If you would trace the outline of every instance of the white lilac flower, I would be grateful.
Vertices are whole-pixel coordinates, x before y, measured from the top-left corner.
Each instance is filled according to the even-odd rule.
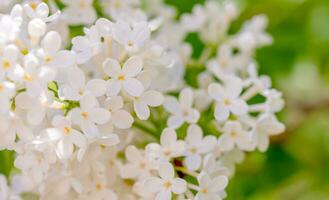
[[[149,106],[152,107],[156,107],[161,105],[163,101],[163,95],[159,92],[152,90],[144,92],[140,95],[132,97],[133,99],[133,101],[134,109],[139,119],[143,120],[147,120],[148,119],[150,115],[150,111]]]
[[[75,63],[75,58],[73,54],[70,51],[66,50],[60,50],[61,48],[61,43],[62,45],[60,34],[54,31],[51,31],[46,34],[41,43],[42,43],[42,49],[38,52],[39,56],[43,58],[43,64],[46,65],[50,67],[58,67],[63,68],[71,66]]]
[[[69,115],[73,122],[74,123],[80,126],[84,133],[90,138],[99,137],[100,135],[97,125],[97,124],[102,125],[100,124],[104,124],[109,121],[110,117],[110,112],[107,110],[103,108],[99,107],[99,104],[97,100],[94,96],[90,95],[86,95],[81,98],[80,103],[80,107],[74,109],[70,111]]]
[[[181,91],[178,100],[176,98],[172,97],[167,97],[164,102],[164,106],[166,110],[172,114],[168,119],[167,123],[169,127],[176,128],[180,127],[184,122],[186,122],[192,124],[197,122],[200,116],[200,114],[197,110],[192,107],[193,105],[193,92],[190,88],[186,88]]]
[[[111,114],[110,122],[108,122],[112,124],[116,127],[120,129],[127,129],[131,127],[134,120],[131,114],[123,108],[124,106],[124,102],[122,97],[120,96],[112,96],[105,100],[104,104],[104,108],[106,108]]]
[[[125,155],[128,162],[128,163],[121,167],[120,169],[120,173],[123,178],[141,179],[145,179],[145,178],[150,176],[151,174],[151,170],[155,170],[155,166],[151,159],[146,156],[145,153],[133,146],[128,146],[125,151]]]
[[[236,165],[243,160],[245,151],[255,150],[266,151],[271,137],[284,131],[284,127],[274,115],[283,108],[282,94],[271,87],[269,77],[257,74],[257,64],[253,57],[257,47],[271,43],[271,38],[265,31],[267,20],[262,16],[257,16],[244,24],[241,30],[233,34],[229,33],[230,22],[237,17],[238,11],[234,3],[209,0],[203,5],[196,5],[191,13],[186,13],[177,21],[174,9],[159,0],[148,0],[143,3],[139,0],[63,0],[63,7],[51,0],[44,3],[40,0],[28,0],[14,6],[11,11],[0,15],[0,150],[10,150],[15,152],[15,165],[20,171],[19,178],[13,177],[9,187],[4,177],[0,176],[0,199],[18,200],[22,198],[20,194],[31,193],[40,199],[115,199],[171,200],[182,199],[209,200],[225,198],[225,189],[229,176],[233,175]],[[193,48],[184,40],[193,30],[206,45],[201,55],[196,61],[193,57]],[[263,102],[252,104],[250,100],[258,94],[266,98]],[[207,67],[198,69],[192,74],[194,65]],[[196,85],[190,83],[195,76],[199,80]],[[72,38],[79,30],[85,35]],[[213,109],[212,102],[216,102],[214,115],[209,114]],[[193,182],[187,176],[192,176],[197,179]]]
[[[201,173],[198,177],[199,187],[198,191],[195,197],[195,200],[207,200],[218,199],[222,199],[221,196],[218,195],[222,192],[223,192],[228,183],[228,178],[225,176],[220,176],[210,177],[207,173],[201,172]]]
[[[80,68],[74,67],[73,68],[67,69],[67,84],[60,86],[59,90],[62,94],[63,98],[70,100],[77,101],[79,101],[83,96],[87,94],[92,95],[95,97],[99,97],[104,95],[106,92],[106,81],[101,79],[92,79],[85,83],[86,78],[83,71]],[[70,76],[70,74],[74,74],[74,76]]]
[[[242,91],[242,83],[240,79],[234,77],[230,77],[225,79],[224,86],[218,83],[213,83],[209,85],[208,90],[209,95],[216,101],[215,112],[215,116],[216,120],[220,121],[224,121],[228,119],[231,113],[238,116],[246,114],[248,110],[248,106],[246,102],[238,97],[240,96],[240,95]]]
[[[97,16],[94,8],[92,5],[94,0],[63,0],[63,3],[67,6],[63,11],[63,16],[68,24],[74,25],[87,24],[91,24],[95,21]]]
[[[33,139],[33,135],[30,127],[25,124],[24,120],[20,119],[18,113],[15,113],[11,112],[5,115],[0,115],[0,139],[1,137],[0,145],[0,149],[11,149],[13,148],[15,144],[16,136],[18,136],[22,142],[29,142]]]
[[[0,78],[6,77],[4,76],[7,74],[13,72],[16,68],[16,64],[18,57],[19,52],[18,51],[17,47],[14,45],[7,45],[3,50],[3,54],[0,59]]]
[[[9,112],[11,107],[11,103],[10,99],[15,95],[15,84],[12,83],[8,81],[5,81],[1,82],[0,80],[0,100],[1,104],[0,109],[0,114],[4,114]]]
[[[177,136],[176,131],[170,128],[165,128],[167,129],[164,129],[161,135],[160,142],[160,144],[154,143],[149,144],[146,146],[146,150],[147,154],[153,158],[155,158],[161,160],[169,160],[172,158],[178,157],[183,155],[185,150],[186,146],[185,142],[182,140],[177,140]]]
[[[187,188],[187,186],[186,181],[180,178],[175,178],[174,170],[173,166],[169,163],[164,163],[159,166],[159,171],[158,169],[159,175],[161,177],[152,177],[145,180],[145,189],[150,192],[152,193],[156,193],[156,195],[155,199],[164,200],[170,200],[172,197],[172,193],[177,194],[181,194],[185,192]]]
[[[137,23],[132,26],[131,27],[128,23],[121,21],[119,21],[113,25],[113,36],[115,40],[124,46],[127,51],[132,52],[137,52],[145,43],[150,37],[150,30],[147,23],[145,22],[141,22]]]
[[[186,167],[190,170],[196,170],[200,168],[202,161],[202,155],[207,153],[211,151],[215,146],[217,141],[215,136],[211,136],[211,135],[203,137],[203,133],[200,127],[196,125],[193,124],[188,127],[187,134],[186,139],[185,137],[186,143],[186,154],[185,163]]]
[[[80,132],[72,128],[71,122],[67,119],[61,116],[56,116],[53,120],[52,124],[53,124],[54,128],[49,128],[45,130],[46,134],[46,137],[48,137],[50,141],[54,141],[57,143],[56,146],[56,150],[57,156],[61,159],[66,159],[70,158],[70,157],[74,151],[74,145],[80,148],[84,147],[86,144],[86,140],[84,135]]]
[[[126,61],[122,67],[118,61],[110,58],[104,61],[103,67],[105,72],[110,78],[108,81],[108,95],[111,96],[116,95],[122,90],[126,91],[129,95],[134,96],[138,96],[142,94],[144,88],[141,82],[136,78],[141,71],[143,67],[143,63],[141,58],[137,56],[133,56]]]
[[[269,145],[269,137],[275,135],[282,133],[285,129],[284,125],[277,120],[272,114],[264,114],[259,117],[255,126],[252,131],[253,136],[255,139],[257,148],[261,151],[266,151]]]
[[[240,122],[236,121],[229,121],[227,122],[226,122],[223,128],[223,133],[219,138],[218,142],[219,148],[223,150],[224,151],[228,151],[232,150],[236,147],[242,150],[252,150],[254,146],[254,142],[251,133],[248,132],[243,129]]]

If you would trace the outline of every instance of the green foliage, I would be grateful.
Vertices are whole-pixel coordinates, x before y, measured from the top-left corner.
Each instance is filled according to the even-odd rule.
[[[11,151],[10,151],[4,150],[6,151],[0,151],[0,173],[6,175],[8,178],[13,167],[14,155],[15,154]]]

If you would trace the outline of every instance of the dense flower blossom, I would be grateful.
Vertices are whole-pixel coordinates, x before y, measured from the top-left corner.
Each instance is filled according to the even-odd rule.
[[[283,108],[282,93],[272,88],[269,77],[257,74],[257,65],[252,56],[257,48],[271,43],[271,37],[265,32],[267,21],[263,15],[254,17],[243,25],[241,30],[231,36],[228,32],[231,23],[239,14],[237,7],[232,1],[222,3],[212,0],[206,1],[204,5],[196,5],[192,11],[177,18],[173,9],[160,0],[77,0],[49,1],[30,0],[14,5],[15,1],[6,0],[0,2],[0,9],[8,13],[0,15],[0,150],[13,150],[16,154],[14,165],[19,171],[12,172],[9,183],[4,176],[0,176],[0,200],[22,200],[22,194],[33,195],[44,200],[61,199],[132,199],[160,200],[183,199],[208,200],[226,198],[225,190],[230,178],[234,173],[235,165],[243,160],[245,151],[265,151],[270,143],[270,136],[279,134],[285,130],[284,125],[278,121],[275,114]],[[205,47],[199,58],[193,58],[193,47],[184,39],[192,32],[196,33]],[[250,101],[257,96],[261,96],[262,102]],[[77,37],[74,31],[83,26]],[[193,73],[196,67],[198,74]]]

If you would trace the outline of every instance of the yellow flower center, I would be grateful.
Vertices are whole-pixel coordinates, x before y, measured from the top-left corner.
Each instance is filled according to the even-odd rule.
[[[190,150],[191,153],[193,154],[197,153],[197,148],[195,147],[191,147]]]
[[[134,43],[133,41],[128,41],[128,45],[129,47],[133,47]]]
[[[88,118],[89,115],[88,112],[82,112],[81,114],[83,118],[86,118],[84,119]]]
[[[25,74],[23,78],[24,80],[29,82],[32,81],[32,76],[28,74]]]
[[[4,60],[2,64],[3,64],[3,68],[5,69],[9,69],[11,67],[11,63],[7,60]]]
[[[122,81],[125,80],[125,76],[124,75],[120,75],[119,77],[118,75],[118,80]]]
[[[146,167],[146,163],[145,162],[141,162],[139,165],[139,166],[141,169],[145,169]]]
[[[35,2],[30,2],[29,5],[33,10],[36,10],[37,6],[37,3]]]
[[[103,187],[102,184],[98,183],[95,185],[97,191],[101,191]]]
[[[45,62],[48,63],[50,63],[52,61],[52,57],[50,56],[46,56],[45,58]]]
[[[166,181],[164,184],[164,188],[167,189],[168,189],[172,187],[172,183],[170,181]]]
[[[71,131],[72,130],[68,127],[64,127],[64,134],[69,135]]]
[[[87,8],[87,4],[84,0],[80,2],[79,6],[82,10],[83,9]]]
[[[231,103],[230,99],[226,98],[224,100],[224,105],[228,106],[228,105],[232,104]]]
[[[171,150],[169,149],[165,149],[163,152],[165,156],[169,156],[171,154]]]
[[[209,192],[208,189],[205,188],[201,190],[202,193],[207,194]]]
[[[236,138],[238,135],[239,134],[235,131],[232,131],[230,134],[232,138]]]

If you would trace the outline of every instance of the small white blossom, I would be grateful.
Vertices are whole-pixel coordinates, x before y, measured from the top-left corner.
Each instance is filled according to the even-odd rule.
[[[180,127],[184,122],[191,123],[195,123],[199,120],[200,114],[197,110],[192,107],[193,105],[193,92],[191,89],[187,88],[182,90],[179,96],[179,97],[178,101],[176,98],[172,97],[167,97],[164,102],[164,106],[166,110],[172,114],[168,119],[167,123],[169,127],[176,128]]]
[[[144,89],[144,88],[141,82],[137,79],[136,78],[141,71],[142,71],[143,65],[142,60],[141,58],[137,56],[132,56],[134,57],[131,57],[126,61],[122,67],[121,67],[120,63],[116,60],[109,58],[104,62],[103,67],[105,72],[110,78],[108,82],[108,96],[117,95],[122,89],[132,96],[137,96],[141,95]]]
[[[248,107],[247,103],[243,100],[239,98],[239,96],[242,91],[242,83],[240,79],[233,77],[229,77],[231,78],[226,78],[224,88],[221,84],[215,83],[210,84],[208,88],[208,92],[211,97],[216,101],[215,114],[216,120],[221,121],[227,120],[229,118],[230,114],[231,113],[232,113],[239,116],[242,115],[246,114],[248,110]]]
[[[221,176],[211,177],[206,173],[202,172],[198,177],[199,187],[198,193],[196,195],[195,200],[203,200],[222,199],[220,195],[219,197],[220,192],[223,192],[228,183],[228,178],[225,176]]]
[[[170,200],[172,197],[172,193],[177,194],[181,194],[185,192],[187,188],[187,186],[186,181],[180,178],[175,178],[174,170],[172,165],[169,163],[165,163],[160,165],[158,172],[160,177],[152,177],[147,179],[144,184],[145,184],[145,189],[148,191],[152,193],[156,193],[157,194],[155,198],[155,199],[164,200]]]
[[[100,105],[93,95],[86,95],[81,98],[80,103],[80,107],[72,110],[69,112],[70,117],[74,123],[80,126],[83,131],[86,135],[87,136],[91,138],[95,137],[99,137],[100,135],[97,125],[98,124],[104,124],[109,121],[110,117],[110,112],[107,110],[98,106]]]
[[[200,127],[196,125],[190,125],[187,131],[187,135],[185,139],[186,141],[186,154],[185,163],[188,169],[191,170],[198,170],[201,165],[202,159],[202,155],[207,153],[211,151],[215,146],[217,141],[216,140],[215,136],[211,136],[211,135],[203,137],[203,133]]]

